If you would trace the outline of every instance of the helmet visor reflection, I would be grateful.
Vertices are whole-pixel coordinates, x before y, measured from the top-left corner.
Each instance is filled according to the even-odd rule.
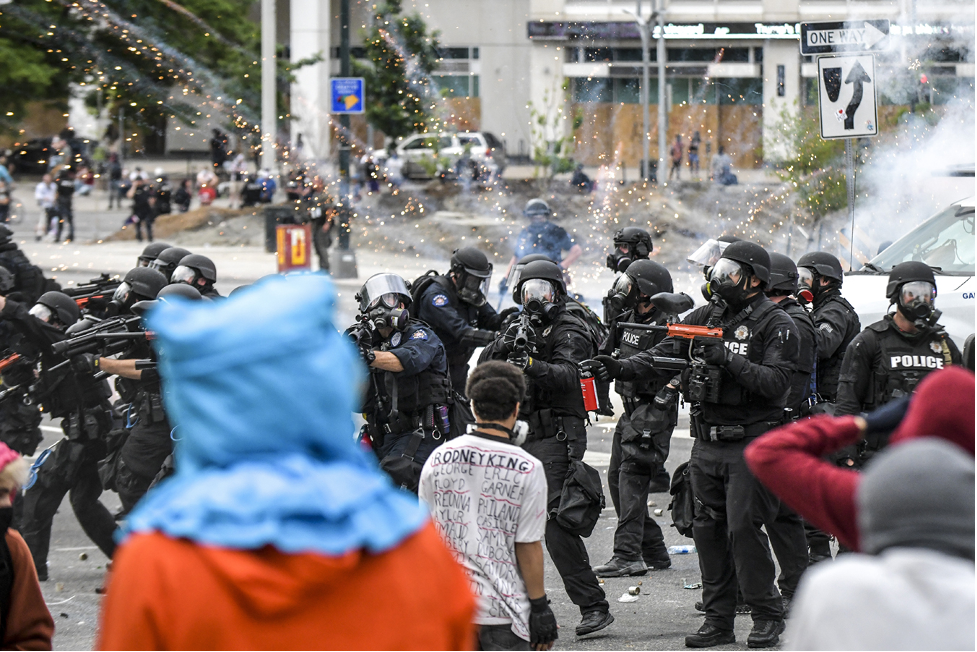
[[[731,284],[736,285],[740,283],[744,275],[742,266],[738,263],[729,259],[721,259],[711,268],[710,280],[723,284]]]
[[[925,281],[915,281],[904,284],[901,289],[900,293],[903,305],[909,305],[917,301],[932,305],[935,300],[937,295],[937,291],[934,285]]]
[[[49,324],[53,313],[49,307],[42,304],[36,304],[30,309],[29,314]]]
[[[410,293],[403,279],[395,274],[383,273],[374,276],[367,280],[361,291],[361,310],[370,310],[382,302],[389,308],[396,307],[400,300],[409,301]],[[389,297],[385,295],[394,295]]]
[[[612,290],[612,294],[617,295],[628,296],[630,293],[633,286],[633,280],[626,274],[621,274],[615,282]]]
[[[724,250],[730,243],[720,241],[713,239],[709,239],[688,257],[687,261],[698,266],[712,266],[719,260]]]
[[[196,273],[194,269],[187,266],[180,265],[174,270],[170,278],[170,283],[180,283],[180,282],[192,285],[194,282],[196,277]]]
[[[798,267],[798,287],[805,287],[809,289],[813,289],[814,279],[814,274],[809,268],[803,267]]]
[[[555,297],[555,293],[553,285],[550,281],[543,279],[531,279],[524,282],[522,286],[522,299],[523,305],[527,305],[530,301],[534,300],[548,303],[553,301]]]
[[[113,295],[112,301],[124,305],[131,291],[131,287],[128,282],[123,282],[118,287]]]

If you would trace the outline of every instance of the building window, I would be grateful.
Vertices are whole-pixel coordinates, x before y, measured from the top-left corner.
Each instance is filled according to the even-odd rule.
[[[479,97],[479,75],[434,75],[430,78],[437,86],[438,90],[442,92],[446,97]]]
[[[612,80],[608,78],[575,78],[573,84],[573,101],[586,103],[599,102],[613,102]]]
[[[762,105],[762,88],[763,80],[759,78],[732,78],[714,80],[720,105]]]

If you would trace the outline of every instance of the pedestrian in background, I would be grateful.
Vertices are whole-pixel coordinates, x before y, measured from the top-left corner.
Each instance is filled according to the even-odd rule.
[[[676,180],[680,179],[680,172],[683,155],[683,144],[681,134],[676,134],[675,141],[670,150],[671,166],[668,178],[670,181],[674,176]]]
[[[700,170],[699,149],[701,141],[700,131],[695,131],[688,147],[688,163],[690,170],[690,174],[694,172],[695,176],[698,177]]]
[[[946,440],[925,436],[883,452],[867,468],[857,490],[858,524],[863,553],[848,554],[829,564],[817,564],[802,581],[787,639],[792,650],[973,650],[975,646],[975,471],[974,458]]]
[[[474,603],[465,574],[441,541],[424,508],[414,496],[396,489],[354,439],[353,409],[366,378],[357,354],[334,325],[335,288],[325,275],[268,278],[222,302],[162,302],[146,316],[161,351],[160,370],[168,408],[179,436],[175,446],[176,472],[142,499],[127,520],[107,588],[97,646],[101,649],[462,649],[474,644]]]
[[[427,503],[442,536],[468,572],[475,594],[481,597],[476,622],[479,626],[479,647],[483,650],[550,650],[557,637],[557,623],[545,593],[542,540],[547,521],[547,482],[541,462],[520,447],[528,432],[528,425],[518,419],[520,405],[526,399],[526,384],[520,369],[498,360],[479,364],[467,381],[467,395],[471,397],[476,429],[441,446],[426,460],[421,475],[419,497]],[[491,555],[481,553],[491,548]]]
[[[48,233],[52,230],[53,222],[57,217],[57,209],[56,205],[57,193],[57,187],[49,173],[45,173],[40,181],[35,188],[35,199],[41,211],[35,234],[35,240],[39,241]]]
[[[65,224],[68,224],[68,236],[66,241],[71,242],[74,238],[73,209],[73,198],[75,191],[75,176],[74,169],[69,165],[65,165],[58,174],[55,181],[57,185],[56,202],[58,213],[58,222],[55,240],[61,241]]]
[[[245,176],[248,169],[244,154],[239,152],[230,164],[228,172],[230,176],[229,189],[230,187],[230,197],[229,204],[230,208],[241,208],[241,193],[244,183]]]
[[[54,631],[54,623],[41,591],[29,548],[19,533],[10,527],[13,516],[13,501],[27,480],[29,471],[28,463],[17,453],[4,444],[0,442],[0,531],[4,535],[0,540],[0,591],[0,613],[2,650],[51,650]]]
[[[133,201],[132,209],[136,230],[136,237],[139,242],[143,240],[142,231],[144,226],[149,243],[153,241],[153,225],[156,215],[156,200],[152,186],[141,178],[137,178],[127,196]]]
[[[119,158],[117,153],[114,152],[109,155],[109,159],[107,168],[109,197],[108,208],[112,210],[113,204],[120,209],[122,204],[121,200],[124,195],[121,191],[121,183],[123,176],[123,172]]]

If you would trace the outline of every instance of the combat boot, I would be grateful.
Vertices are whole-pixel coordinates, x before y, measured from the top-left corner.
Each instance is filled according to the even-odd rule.
[[[686,647],[695,648],[703,648],[735,643],[735,636],[733,631],[721,629],[712,624],[704,623],[696,633],[686,636],[685,641]]]
[[[785,625],[783,620],[772,621],[766,620],[760,620],[754,622],[753,628],[748,637],[747,643],[749,648],[766,648],[776,646],[779,642],[779,637],[785,629]]]
[[[610,561],[603,565],[597,566],[593,570],[597,577],[605,578],[635,576],[645,575],[648,571],[648,567],[643,560],[638,560],[630,561],[614,556]]]

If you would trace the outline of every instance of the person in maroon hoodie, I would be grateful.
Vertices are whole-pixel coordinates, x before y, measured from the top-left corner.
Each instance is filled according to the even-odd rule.
[[[888,438],[889,445],[928,436],[946,439],[973,456],[975,452],[975,379],[972,373],[957,365],[930,374],[921,382],[912,396],[892,402],[864,416],[829,417],[822,416],[796,421],[769,432],[749,445],[744,454],[749,468],[761,483],[813,525],[836,536],[841,544],[858,551],[860,547],[855,497],[862,475],[857,471],[838,467],[822,458],[828,454],[866,439]]]

